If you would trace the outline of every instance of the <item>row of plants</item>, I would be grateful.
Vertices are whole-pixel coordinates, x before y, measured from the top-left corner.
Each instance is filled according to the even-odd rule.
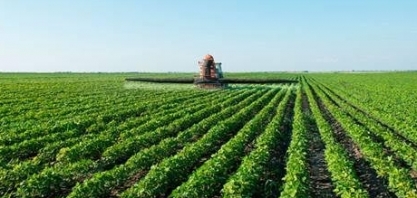
[[[13,133],[20,133],[25,132],[28,128],[33,130],[34,123],[42,123],[43,129],[52,127],[57,123],[49,121],[51,117],[59,118],[60,121],[69,120],[84,114],[89,114],[107,109],[112,106],[120,106],[125,103],[127,99],[132,99],[134,96],[124,95],[121,97],[113,96],[113,94],[109,96],[106,91],[92,95],[85,93],[73,97],[71,92],[59,94],[51,90],[45,90],[46,94],[40,95],[41,91],[35,92],[36,96],[15,94],[15,100],[19,102],[19,97],[27,98],[28,101],[24,101],[13,104],[3,106],[0,120],[2,132]],[[138,101],[155,96],[161,95],[162,93],[143,92],[142,94],[136,97]],[[100,101],[98,103],[94,101]]]
[[[148,116],[140,116],[135,122],[135,127],[131,128],[123,128],[127,125],[117,125],[109,126],[104,129],[94,137],[89,139],[85,139],[81,143],[69,148],[63,148],[57,155],[57,161],[64,162],[74,162],[83,158],[96,158],[109,147],[113,147],[121,143],[125,144],[126,136],[131,138],[155,131],[157,129],[165,126],[169,123],[179,120],[183,121],[183,117],[187,115],[194,115],[194,112],[198,112],[207,107],[207,101],[220,101],[224,99],[220,96],[212,95],[193,103],[189,106],[183,103],[175,108],[172,108],[176,110],[170,113],[165,113],[162,108],[160,112],[152,114]],[[130,146],[134,146],[131,143]],[[232,95],[227,97],[232,97]]]
[[[263,132],[272,119],[275,114],[277,106],[282,102],[282,98],[285,94],[291,92],[288,90],[275,95],[273,99],[252,119],[245,124],[243,128],[239,130],[237,134],[226,143],[203,164],[192,173],[184,183],[179,186],[172,192],[171,196],[176,197],[212,197],[220,194],[222,186],[226,181],[229,175],[237,168],[245,154],[245,153],[251,151],[247,148],[257,136]],[[286,105],[284,103],[281,107]]]
[[[356,197],[369,197],[368,192],[364,188],[359,179],[354,168],[353,161],[349,160],[348,154],[342,145],[337,142],[329,122],[324,117],[325,112],[320,111],[319,104],[321,102],[321,98],[316,98],[307,82],[303,79],[303,84],[305,85],[305,89],[309,100],[309,105],[316,122],[321,138],[325,144],[325,151],[324,151],[326,163],[331,176],[332,181],[335,187],[335,193],[341,197],[345,198]]]
[[[208,131],[211,127],[215,125],[221,120],[227,119],[244,107],[249,105],[263,94],[264,92],[251,93],[248,97],[245,93],[240,94],[244,99],[242,100],[237,97],[235,99],[235,104],[226,106],[224,109],[209,116],[200,122],[179,133],[177,137],[169,137],[154,145],[148,148],[143,149],[132,156],[124,163],[117,166],[107,171],[98,172],[88,179],[81,183],[78,183],[72,190],[68,197],[102,197],[109,196],[109,193],[118,186],[123,186],[127,181],[133,177],[137,180],[136,175],[140,174],[142,175],[153,165],[174,154],[185,146],[191,144],[196,141]],[[110,159],[106,157],[103,158],[105,164],[109,164],[109,161],[115,161],[116,158],[111,156]],[[224,106],[221,102],[218,104]]]
[[[154,100],[143,100],[143,102],[133,104],[126,103],[125,99],[120,99],[117,103],[109,105],[105,105],[101,102],[99,108],[92,106],[88,107],[88,110],[80,112],[76,111],[72,112],[64,117],[58,116],[59,120],[52,122],[45,122],[41,119],[37,119],[37,123],[47,123],[35,125],[31,123],[26,127],[24,131],[14,130],[7,130],[7,133],[0,137],[0,144],[5,146],[10,145],[35,138],[39,138],[46,135],[51,135],[54,133],[58,133],[75,128],[79,129],[81,133],[86,127],[95,123],[104,122],[115,119],[119,120],[129,116],[133,113],[137,114],[141,114],[149,112],[155,112],[156,108],[162,105],[169,106],[164,104],[177,104],[184,101],[192,99],[195,101],[200,95],[194,94],[186,95],[181,97],[170,95],[172,96],[165,96],[164,100],[161,100],[149,94],[150,95],[144,95]],[[94,99],[88,99],[87,102],[94,105]],[[10,122],[19,123],[15,116]],[[50,119],[50,115],[44,119]],[[65,107],[57,109],[67,109]],[[45,112],[49,112],[48,110],[44,110]],[[84,115],[90,115],[87,117]],[[18,118],[22,116],[17,116]],[[209,93],[205,95],[211,94]]]
[[[330,76],[324,80],[321,78],[313,78],[321,84],[326,86],[339,95],[364,111],[370,116],[376,118],[385,124],[391,127],[417,145],[417,122],[414,121],[417,119],[417,109],[413,108],[415,105],[416,92],[414,90],[416,87],[414,83],[415,77],[415,73],[398,73],[394,74],[390,73],[389,74],[385,74],[361,76],[350,76],[344,79],[338,78],[336,76],[330,77]]]
[[[417,144],[417,125],[415,121],[417,119],[414,112],[416,112],[415,108],[412,108],[415,101],[409,100],[414,97],[410,95],[405,93],[395,93],[395,96],[405,99],[392,100],[390,95],[386,94],[379,94],[375,96],[373,95],[367,97],[372,98],[374,104],[369,106],[370,102],[368,100],[364,101],[360,99],[366,95],[364,94],[370,95],[367,93],[360,93],[352,94],[348,94],[350,101],[347,102],[354,105],[355,107],[360,109],[366,113],[367,117],[371,117],[377,120],[387,126],[391,129],[394,129],[397,133],[411,141],[415,144]],[[346,90],[341,89],[331,90],[342,97],[346,97]],[[408,89],[404,87],[404,91],[408,91]],[[328,86],[325,86],[321,83],[322,86],[328,88]],[[401,106],[403,108],[398,108]],[[391,100],[388,102],[386,101]]]
[[[275,114],[272,118],[269,124],[265,125],[265,130],[259,135],[253,143],[254,145],[254,149],[240,161],[242,161],[236,171],[228,177],[221,190],[222,196],[227,197],[253,197],[260,184],[261,179],[266,171],[268,162],[272,159],[271,152],[277,145],[282,143],[280,136],[285,135],[279,130],[279,126],[282,124],[284,117],[285,109],[288,104],[292,90],[290,88],[276,109]]]
[[[201,138],[196,142],[190,145],[186,145],[183,149],[173,156],[165,159],[156,165],[152,166],[146,176],[137,183],[122,193],[120,197],[148,197],[163,196],[168,194],[170,190],[178,186],[187,179],[191,171],[197,166],[202,163],[213,153],[219,149],[219,147],[229,140],[233,136],[250,120],[271,100],[278,90],[273,89],[262,95],[257,101],[256,101],[247,106],[240,111],[230,117],[230,119],[220,121],[215,125]]]
[[[16,190],[22,182],[30,176],[39,172],[43,170],[47,166],[51,166],[55,163],[56,155],[62,147],[68,147],[80,142],[83,141],[83,138],[88,138],[88,136],[92,136],[94,134],[87,134],[86,136],[82,136],[71,138],[61,142],[57,142],[50,144],[46,146],[40,150],[37,156],[29,160],[14,164],[14,166],[8,169],[0,169],[0,197],[6,194],[10,194],[16,191]]]
[[[66,188],[70,189],[78,182],[80,182],[89,177],[96,172],[102,170],[101,164],[93,160],[88,160],[81,158],[77,158],[77,154],[86,157],[86,155],[97,154],[97,150],[103,150],[105,146],[102,149],[104,139],[101,141],[96,141],[97,145],[89,144],[91,146],[77,152],[72,152],[73,155],[71,155],[73,159],[69,160],[62,160],[65,158],[59,155],[68,152],[61,149],[61,150],[57,157],[61,162],[51,167],[47,167],[40,172],[31,176],[21,183],[17,191],[17,196],[31,196],[40,194],[44,195],[56,193],[62,193]],[[190,113],[194,111],[188,111],[190,108],[194,108],[194,110],[202,108],[204,109],[192,114],[200,117],[202,115],[198,113],[206,109],[198,105],[193,107],[184,108],[181,111]],[[160,122],[160,127],[164,127],[168,123],[164,122]],[[216,100],[213,100],[220,102],[222,97],[215,96]],[[78,145],[82,145],[87,142],[83,141]],[[77,171],[72,170],[77,166]],[[216,109],[211,107],[210,107],[207,109]],[[209,97],[207,100],[214,99]],[[84,174],[79,174],[78,172],[82,172]],[[159,119],[158,117],[153,119]]]
[[[366,160],[370,162],[371,166],[377,171],[377,174],[388,179],[388,188],[399,197],[417,197],[417,193],[414,182],[411,178],[407,169],[398,166],[394,160],[393,156],[387,155],[382,144],[374,141],[369,135],[369,131],[362,126],[357,124],[352,117],[351,117],[345,112],[330,101],[321,91],[314,87],[314,90],[330,112],[338,121],[352,139],[359,147]]]
[[[74,137],[85,134],[86,130],[92,125],[96,125],[101,122],[103,126],[107,125],[114,126],[118,125],[119,122],[127,117],[143,114],[141,113],[146,110],[146,106],[142,106],[142,108],[138,112],[136,108],[130,109],[129,106],[125,106],[125,107],[121,109],[116,107],[112,108],[107,111],[102,115],[98,115],[92,118],[85,117],[86,121],[74,125],[61,132],[50,133],[43,136],[37,137],[36,136],[32,138],[17,142],[11,145],[0,146],[0,162],[7,162],[13,159],[19,160],[27,158],[31,156],[35,156],[40,149],[44,147],[48,144],[65,140],[69,138]],[[94,132],[99,132],[104,129],[97,128]],[[27,136],[32,136],[32,133],[26,133]],[[144,121],[146,121],[146,117],[142,117]],[[90,129],[88,132],[92,132]]]
[[[356,109],[350,105],[343,101],[338,97],[336,97],[332,94],[326,89],[321,89],[326,95],[338,104],[343,111],[347,112],[351,116],[352,116],[359,122],[363,125],[373,131],[369,131],[377,136],[382,138],[384,142],[383,142],[385,146],[393,150],[397,156],[404,160],[407,164],[415,170],[417,170],[417,150],[412,142],[405,141],[396,134],[392,132],[384,126],[369,117],[364,113]],[[319,88],[321,86],[316,86]]]
[[[130,116],[123,122],[119,122],[111,119],[110,122],[104,122],[104,120],[108,121],[110,119],[100,115],[99,122],[94,123],[84,130],[87,134],[82,133],[80,130],[71,130],[59,133],[53,133],[49,136],[45,136],[41,139],[45,140],[48,138],[55,141],[49,143],[39,150],[36,156],[24,161],[15,160],[8,163],[4,170],[0,170],[0,178],[4,178],[0,184],[0,188],[9,189],[9,191],[15,188],[17,184],[18,184],[30,175],[40,171],[49,164],[56,163],[56,156],[61,150],[61,148],[68,148],[87,140],[96,138],[98,133],[102,132],[102,130],[109,130],[110,128],[121,131],[129,129],[134,127],[141,123],[145,123],[149,118],[149,113],[138,116]],[[167,113],[171,113],[182,110],[182,106],[177,105],[181,103],[169,103],[163,105],[156,109],[152,109],[151,111],[156,116],[161,116]],[[192,100],[184,100],[187,102],[193,102],[198,105],[200,99],[193,98]],[[24,142],[30,142],[34,144],[38,144],[39,138]],[[113,116],[129,116],[129,115],[123,113],[115,114]],[[5,155],[10,154],[6,152]],[[77,156],[79,153],[75,153]]]
[[[292,135],[290,144],[288,148],[287,153],[288,157],[286,163],[286,173],[283,179],[283,183],[282,190],[280,197],[308,197],[309,193],[309,175],[307,158],[308,146],[308,139],[307,134],[308,130],[306,126],[307,119],[306,116],[311,116],[306,112],[309,110],[303,109],[302,102],[302,94],[304,90],[304,84],[301,84],[299,89],[297,90],[294,108],[294,116],[292,126]]]
[[[240,92],[233,93],[227,96],[222,96],[221,99],[223,101],[215,100],[210,100],[210,102],[204,102],[206,106],[200,110],[193,113],[185,114],[178,119],[171,122],[166,122],[165,126],[156,129],[147,133],[140,135],[135,135],[109,147],[102,154],[101,158],[105,159],[105,165],[114,164],[119,162],[123,162],[131,156],[141,150],[149,147],[160,142],[162,140],[171,137],[175,137],[178,133],[187,129],[191,127],[195,124],[198,124],[211,115],[222,110],[223,106],[232,106],[240,102],[245,98],[255,93],[254,92],[248,91],[240,94],[236,96],[235,94]],[[212,102],[212,105],[209,103]]]

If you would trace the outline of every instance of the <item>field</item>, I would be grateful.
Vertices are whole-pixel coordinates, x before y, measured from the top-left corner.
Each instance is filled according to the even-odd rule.
[[[389,73],[258,73],[230,74],[225,77],[296,79],[299,83],[259,85],[233,85],[223,90],[201,90],[186,84],[180,85],[124,82],[124,78],[139,74],[119,73],[74,74],[70,73],[38,74],[22,73],[0,73],[0,197],[362,197],[417,197],[417,72],[394,72]],[[186,77],[193,74],[141,74],[152,77]]]

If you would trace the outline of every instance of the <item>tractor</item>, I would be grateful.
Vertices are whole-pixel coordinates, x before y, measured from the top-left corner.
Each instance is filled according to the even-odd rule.
[[[223,88],[227,87],[227,83],[223,81],[223,75],[222,66],[221,68],[222,63],[221,62],[215,63],[214,60],[213,56],[212,56],[208,54],[203,58],[203,61],[199,61],[198,63],[200,70],[199,75],[194,77],[194,84],[199,87],[202,88]]]
[[[223,75],[222,66],[222,62],[215,62],[213,56],[209,54],[204,56],[203,60],[198,62],[199,68],[199,75],[194,76],[194,79],[190,78],[153,78],[133,77],[129,77],[124,80],[129,81],[135,81],[157,83],[167,83],[188,84],[192,83],[198,87],[204,89],[220,89],[227,88],[229,84],[267,84],[292,83],[296,83],[299,81],[287,79],[276,79],[266,78],[262,79],[244,78],[225,78]]]

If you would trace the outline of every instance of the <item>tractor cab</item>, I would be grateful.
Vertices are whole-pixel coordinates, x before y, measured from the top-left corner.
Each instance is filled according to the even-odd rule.
[[[222,66],[221,68],[222,63],[220,61],[219,63],[215,63],[215,67],[217,78],[222,79],[220,78],[225,78],[223,77]]]

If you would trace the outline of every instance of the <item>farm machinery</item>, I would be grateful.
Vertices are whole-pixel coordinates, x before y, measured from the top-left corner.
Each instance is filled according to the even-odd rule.
[[[209,54],[204,56],[203,60],[198,62],[199,68],[199,75],[194,76],[194,78],[151,78],[135,77],[131,77],[124,79],[127,81],[139,81],[143,82],[164,83],[176,83],[187,84],[192,83],[198,87],[205,89],[209,89],[226,88],[230,84],[265,84],[288,83],[294,83],[299,82],[295,80],[281,79],[258,79],[228,78],[224,78],[221,62],[215,62],[213,56]]]
[[[214,57],[208,54],[203,58],[203,60],[198,62],[200,69],[200,71],[199,76],[194,77],[194,84],[199,87],[202,88],[223,88],[228,86],[227,82],[224,82],[223,78],[223,74],[221,66],[221,62],[217,63],[214,62]]]

